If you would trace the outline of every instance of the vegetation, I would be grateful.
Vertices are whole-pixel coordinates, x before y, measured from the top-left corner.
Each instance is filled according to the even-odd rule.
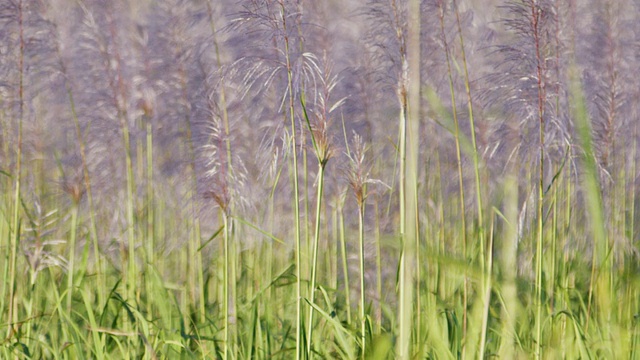
[[[4,0],[0,2],[0,320],[0,359],[271,359],[636,358],[640,356],[640,271],[637,220],[639,88],[634,77],[640,66],[640,7],[631,0],[373,0],[363,1],[259,0]]]

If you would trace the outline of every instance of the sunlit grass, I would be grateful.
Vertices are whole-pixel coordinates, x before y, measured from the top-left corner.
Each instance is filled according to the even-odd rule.
[[[609,128],[594,126],[601,97],[585,95],[590,89],[575,58],[567,57],[568,69],[560,69],[559,24],[542,1],[508,2],[505,46],[489,56],[504,55],[495,87],[483,83],[487,70],[478,65],[481,53],[461,2],[369,1],[379,34],[392,34],[376,45],[388,58],[358,74],[384,72],[382,79],[360,85],[348,66],[334,73],[333,64],[345,61],[312,36],[327,29],[308,28],[307,16],[315,15],[307,2],[273,1],[251,3],[231,23],[219,25],[214,2],[186,4],[185,20],[173,4],[141,5],[167,16],[160,29],[118,13],[118,7],[107,7],[105,24],[91,14],[101,8],[89,1],[74,3],[83,42],[76,50],[66,37],[71,30],[22,21],[24,1],[9,1],[20,12],[0,17],[17,49],[1,53],[0,108],[0,327],[0,359],[320,359],[635,358],[640,356],[640,272],[636,237],[637,130],[616,133],[613,123],[626,108],[615,106],[618,77],[613,76]],[[50,33],[53,72],[61,78],[32,75],[41,42],[24,39]],[[256,33],[264,53],[228,60]],[[50,110],[61,132],[42,124]],[[554,132],[562,120],[568,124],[561,137]],[[40,146],[42,132],[52,137],[48,146]],[[418,15],[431,9],[441,12],[432,18]],[[505,145],[514,133],[519,142],[511,148]],[[369,90],[385,95],[357,97]],[[26,17],[45,10],[33,7]],[[157,50],[170,41],[170,50]]]

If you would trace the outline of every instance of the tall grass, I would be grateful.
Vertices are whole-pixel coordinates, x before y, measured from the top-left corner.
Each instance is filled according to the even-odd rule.
[[[14,183],[14,193],[12,210],[13,214],[11,222],[11,233],[9,247],[9,257],[7,262],[9,267],[8,276],[9,299],[8,310],[8,329],[7,336],[11,336],[11,334],[14,330],[14,325],[17,321],[15,292],[16,288],[18,246],[20,239],[20,219],[21,187],[23,152],[23,133],[24,111],[25,104],[24,95],[24,62],[25,56],[24,21],[24,13],[23,2],[21,1],[17,4],[17,23],[19,35],[18,44],[19,48],[18,61],[18,113],[17,117],[18,127],[15,169],[13,173]]]
[[[369,176],[369,170],[365,159],[366,153],[366,149],[361,137],[355,134],[353,138],[353,154],[350,150],[347,154],[350,162],[348,177],[348,181],[357,204],[358,214],[358,238],[359,260],[360,300],[359,313],[360,311],[360,324],[361,357],[365,358],[367,349],[366,345],[367,341],[367,321],[365,295],[365,275],[366,271],[365,266],[365,239],[364,233],[365,207],[367,195],[367,185],[370,181]]]
[[[626,3],[579,1],[563,4],[546,1],[416,1],[320,2],[284,0],[210,1],[38,1],[6,0],[0,9],[0,88],[0,322],[5,335],[0,344],[0,358],[288,359],[531,358],[635,358],[640,349],[637,315],[640,311],[637,229],[637,109],[632,75],[640,56],[622,45],[637,41],[639,9],[620,10]]]
[[[291,164],[293,195],[292,197],[294,213],[293,213],[295,228],[296,260],[296,339],[296,359],[301,359],[303,351],[303,328],[302,311],[302,260],[301,256],[302,252],[299,203],[299,188],[297,134],[295,117],[293,71],[291,60],[290,46],[286,19],[289,16],[285,7],[284,1],[282,1],[280,14],[282,22],[282,30],[284,34],[284,54],[287,76],[288,109],[291,129],[290,145],[292,156],[292,166]]]
[[[330,96],[331,92],[336,85],[337,78],[332,77],[330,67],[327,63],[322,70],[315,63],[315,67],[319,73],[321,85],[321,90],[316,111],[313,115],[315,119],[312,124],[303,94],[301,98],[302,113],[310,134],[312,144],[312,148],[318,164],[317,180],[316,213],[312,250],[311,265],[310,294],[309,298],[312,303],[315,301],[315,297],[318,265],[318,257],[321,223],[321,215],[323,208],[323,197],[326,167],[328,162],[334,155],[334,150],[330,132],[331,114],[335,109],[341,105],[340,101],[332,105],[330,102]],[[313,333],[313,319],[314,309],[312,308],[309,313],[307,340],[307,356],[311,358]]]

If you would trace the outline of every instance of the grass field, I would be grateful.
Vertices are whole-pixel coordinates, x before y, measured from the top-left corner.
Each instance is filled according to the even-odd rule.
[[[451,0],[372,0],[368,1],[220,0],[2,0],[0,10],[0,358],[5,359],[631,359],[640,358],[640,264],[638,260],[638,115],[640,48],[640,7],[628,0]]]

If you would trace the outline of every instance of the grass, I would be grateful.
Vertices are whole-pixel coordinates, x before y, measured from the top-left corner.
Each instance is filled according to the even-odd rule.
[[[369,1],[360,15],[342,22],[332,5],[270,0],[244,3],[225,17],[215,2],[155,3],[60,2],[69,12],[10,0],[14,13],[0,7],[0,36],[13,46],[0,54],[0,70],[7,80],[0,81],[0,331],[0,359],[305,359],[636,358],[640,350],[640,283],[637,235],[637,125],[625,121],[636,113],[624,64],[605,58],[606,75],[582,76],[600,69],[598,59],[576,56],[581,46],[568,24],[590,11],[539,0],[508,1],[496,10],[503,16],[487,38],[475,34],[469,12],[477,11],[479,24],[487,19],[476,1]],[[612,50],[630,34],[613,32],[623,16],[610,8],[603,12],[611,26],[596,29]],[[343,24],[352,22],[353,29],[373,29],[371,37],[351,36]]]

